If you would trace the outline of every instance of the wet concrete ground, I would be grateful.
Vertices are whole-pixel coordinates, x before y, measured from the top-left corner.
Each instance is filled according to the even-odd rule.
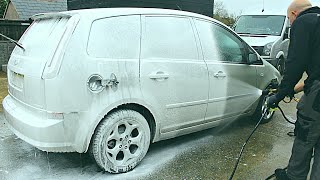
[[[114,175],[102,172],[89,157],[87,154],[69,153],[49,153],[43,152],[35,148],[18,138],[8,129],[4,120],[3,113],[0,112],[0,179],[91,179],[227,179],[231,173],[241,147],[255,125],[252,119],[248,118],[243,118],[222,129],[221,127],[211,129],[177,138],[152,144],[147,154],[142,163],[129,173]],[[242,158],[234,179],[253,180],[264,179],[273,173],[274,169],[286,166],[289,158],[293,142],[293,138],[287,135],[288,132],[293,130],[293,126],[284,121],[278,110],[270,123],[261,125],[248,144]],[[281,106],[288,116],[295,117],[295,108],[296,102]]]

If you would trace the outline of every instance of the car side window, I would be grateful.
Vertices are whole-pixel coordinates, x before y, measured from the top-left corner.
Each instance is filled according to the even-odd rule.
[[[142,40],[142,58],[147,59],[174,59],[178,60],[180,59],[197,60],[199,59],[195,35],[191,23],[190,19],[188,17],[172,16],[146,16],[143,23],[145,26],[143,33]]]
[[[140,15],[133,15],[131,16],[122,16],[106,18],[97,20],[93,22],[90,33],[87,47],[87,51],[90,56],[97,58],[123,59],[138,59],[140,51],[140,37],[141,33],[140,22]]]
[[[205,60],[214,61],[219,61],[229,63],[246,63],[245,52],[245,48],[242,42],[233,34],[227,30],[220,26],[211,22],[200,20],[196,20],[196,25],[200,38],[201,44],[203,51]]]

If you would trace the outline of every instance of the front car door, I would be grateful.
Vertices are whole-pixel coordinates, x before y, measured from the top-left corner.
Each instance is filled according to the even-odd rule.
[[[144,97],[159,114],[157,119],[161,126],[161,133],[172,137],[191,132],[190,128],[202,123],[204,119],[207,106],[208,94],[208,72],[207,67],[204,61],[200,56],[199,43],[196,38],[193,26],[189,17],[175,16],[163,16],[147,15],[142,17],[142,38],[141,47],[142,45],[140,70],[141,88]]]
[[[199,19],[195,19],[196,27],[199,35],[204,58],[208,66],[209,74],[209,95],[208,108],[206,116],[206,120],[215,120],[217,121],[225,119],[235,119],[240,115],[252,111],[252,105],[257,101],[260,96],[260,91],[257,87],[257,71],[255,65],[249,65],[247,53],[249,50],[246,44],[230,30],[216,23]]]

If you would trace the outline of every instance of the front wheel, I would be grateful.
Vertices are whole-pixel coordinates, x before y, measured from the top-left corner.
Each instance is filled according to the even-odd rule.
[[[261,122],[262,124],[267,123],[271,121],[275,112],[267,108],[267,102],[268,96],[261,96],[260,99],[259,103],[253,117],[255,121],[257,121],[258,122],[262,116],[265,111],[266,109],[267,111],[265,115],[264,115],[262,120]]]
[[[277,67],[276,67],[278,71],[279,71],[281,75],[283,75],[285,70],[285,62],[283,58],[280,58],[277,64]]]
[[[150,129],[148,124],[145,118],[139,113],[135,111],[131,110],[121,110],[113,112],[104,118],[97,128],[93,137],[90,151],[94,159],[99,166],[106,171],[113,173],[120,173],[127,172],[131,170],[137,165],[138,165],[143,158],[146,154],[148,150],[150,142]]]

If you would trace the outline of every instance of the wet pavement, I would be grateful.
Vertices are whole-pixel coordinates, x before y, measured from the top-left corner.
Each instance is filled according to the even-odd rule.
[[[87,154],[69,153],[49,153],[43,152],[26,143],[14,135],[7,127],[5,122],[3,113],[0,113],[0,179],[92,179],[228,179],[231,173],[238,154],[242,145],[255,126],[254,120],[247,118],[240,119],[227,126],[219,127],[184,136],[152,144],[146,156],[141,163],[132,171],[128,173],[116,175],[102,172],[90,158]],[[293,130],[293,126],[284,121],[279,111],[277,111],[273,120],[269,123],[261,125],[248,143],[236,173],[233,179],[264,179],[273,173],[274,169],[286,166],[290,155],[291,147],[294,139],[286,134]],[[295,108],[296,102],[289,103],[291,104],[282,105],[283,109],[288,116],[295,117]]]

